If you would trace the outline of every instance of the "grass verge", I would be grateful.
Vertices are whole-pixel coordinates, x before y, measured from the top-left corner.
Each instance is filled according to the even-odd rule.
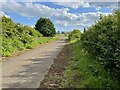
[[[54,41],[60,39],[56,36],[57,37],[36,37],[32,39],[34,40],[28,41],[28,42],[24,44],[19,40],[15,38],[13,39],[7,39],[7,41],[3,41],[2,44],[2,49],[3,47],[2,51],[3,49],[2,53],[2,57],[9,57],[13,56],[17,53],[19,53],[19,52],[27,49],[31,49],[34,48],[39,45],[42,44],[48,43],[52,41]]]
[[[97,64],[97,60],[94,57],[90,56],[87,52],[82,49],[80,45],[80,41],[73,41],[70,43],[73,51],[73,55],[71,59],[70,63],[67,68],[64,75],[63,87],[67,87],[80,88],[106,88],[110,89],[112,88],[116,89],[114,88],[120,88],[118,80],[117,80],[109,75],[109,73],[105,71],[103,67],[98,63]]]

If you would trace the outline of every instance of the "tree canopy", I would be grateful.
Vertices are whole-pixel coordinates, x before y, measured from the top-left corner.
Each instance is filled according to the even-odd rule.
[[[36,23],[35,25],[35,29],[39,31],[39,32],[43,34],[43,36],[45,36],[49,37],[50,36],[51,37],[55,35],[56,33],[56,29],[55,31],[54,25],[50,19],[48,18],[40,18]]]

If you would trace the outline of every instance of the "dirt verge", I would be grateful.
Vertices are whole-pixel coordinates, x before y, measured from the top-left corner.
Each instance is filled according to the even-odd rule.
[[[55,60],[54,58],[54,61],[51,67],[48,72],[45,76],[39,87],[40,88],[61,88],[62,86],[62,82],[64,74],[64,72],[66,68],[66,67],[68,64],[70,60],[70,46],[67,44],[66,44],[59,54]]]

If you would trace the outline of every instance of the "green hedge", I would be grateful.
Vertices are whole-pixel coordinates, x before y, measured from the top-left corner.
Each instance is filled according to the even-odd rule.
[[[81,41],[80,39],[82,47],[90,54],[94,56],[99,60],[100,64],[102,64],[107,71],[115,77],[119,78],[120,80],[119,72],[120,74],[120,34],[119,23],[120,23],[118,18],[120,18],[120,14],[119,14],[120,12],[119,11],[115,11],[112,15],[106,16],[100,16],[100,20],[95,23],[95,25],[93,25],[84,32],[81,36]]]

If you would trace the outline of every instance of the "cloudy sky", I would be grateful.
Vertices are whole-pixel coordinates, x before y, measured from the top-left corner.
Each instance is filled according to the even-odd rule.
[[[4,15],[3,14],[9,17],[13,20],[18,23],[24,24],[25,25],[34,26],[37,20],[41,17],[43,17],[50,18],[51,20],[54,24],[57,31],[70,31],[75,28],[78,29],[80,29],[82,32],[83,28],[85,28],[91,26],[93,23],[94,25],[95,20],[99,20],[99,16],[100,14],[107,15],[113,13],[114,9],[117,9],[117,2],[113,1],[115,2],[84,2],[80,0],[75,2],[71,2],[72,0],[70,2],[63,0],[66,2],[60,2],[53,0],[49,0],[49,2],[47,2],[43,0],[41,2],[38,0],[35,1],[29,0],[29,2],[25,1],[23,2],[17,1],[11,0],[13,1],[8,0],[10,1],[6,1],[2,2],[2,9],[0,12],[1,13],[0,15]]]

